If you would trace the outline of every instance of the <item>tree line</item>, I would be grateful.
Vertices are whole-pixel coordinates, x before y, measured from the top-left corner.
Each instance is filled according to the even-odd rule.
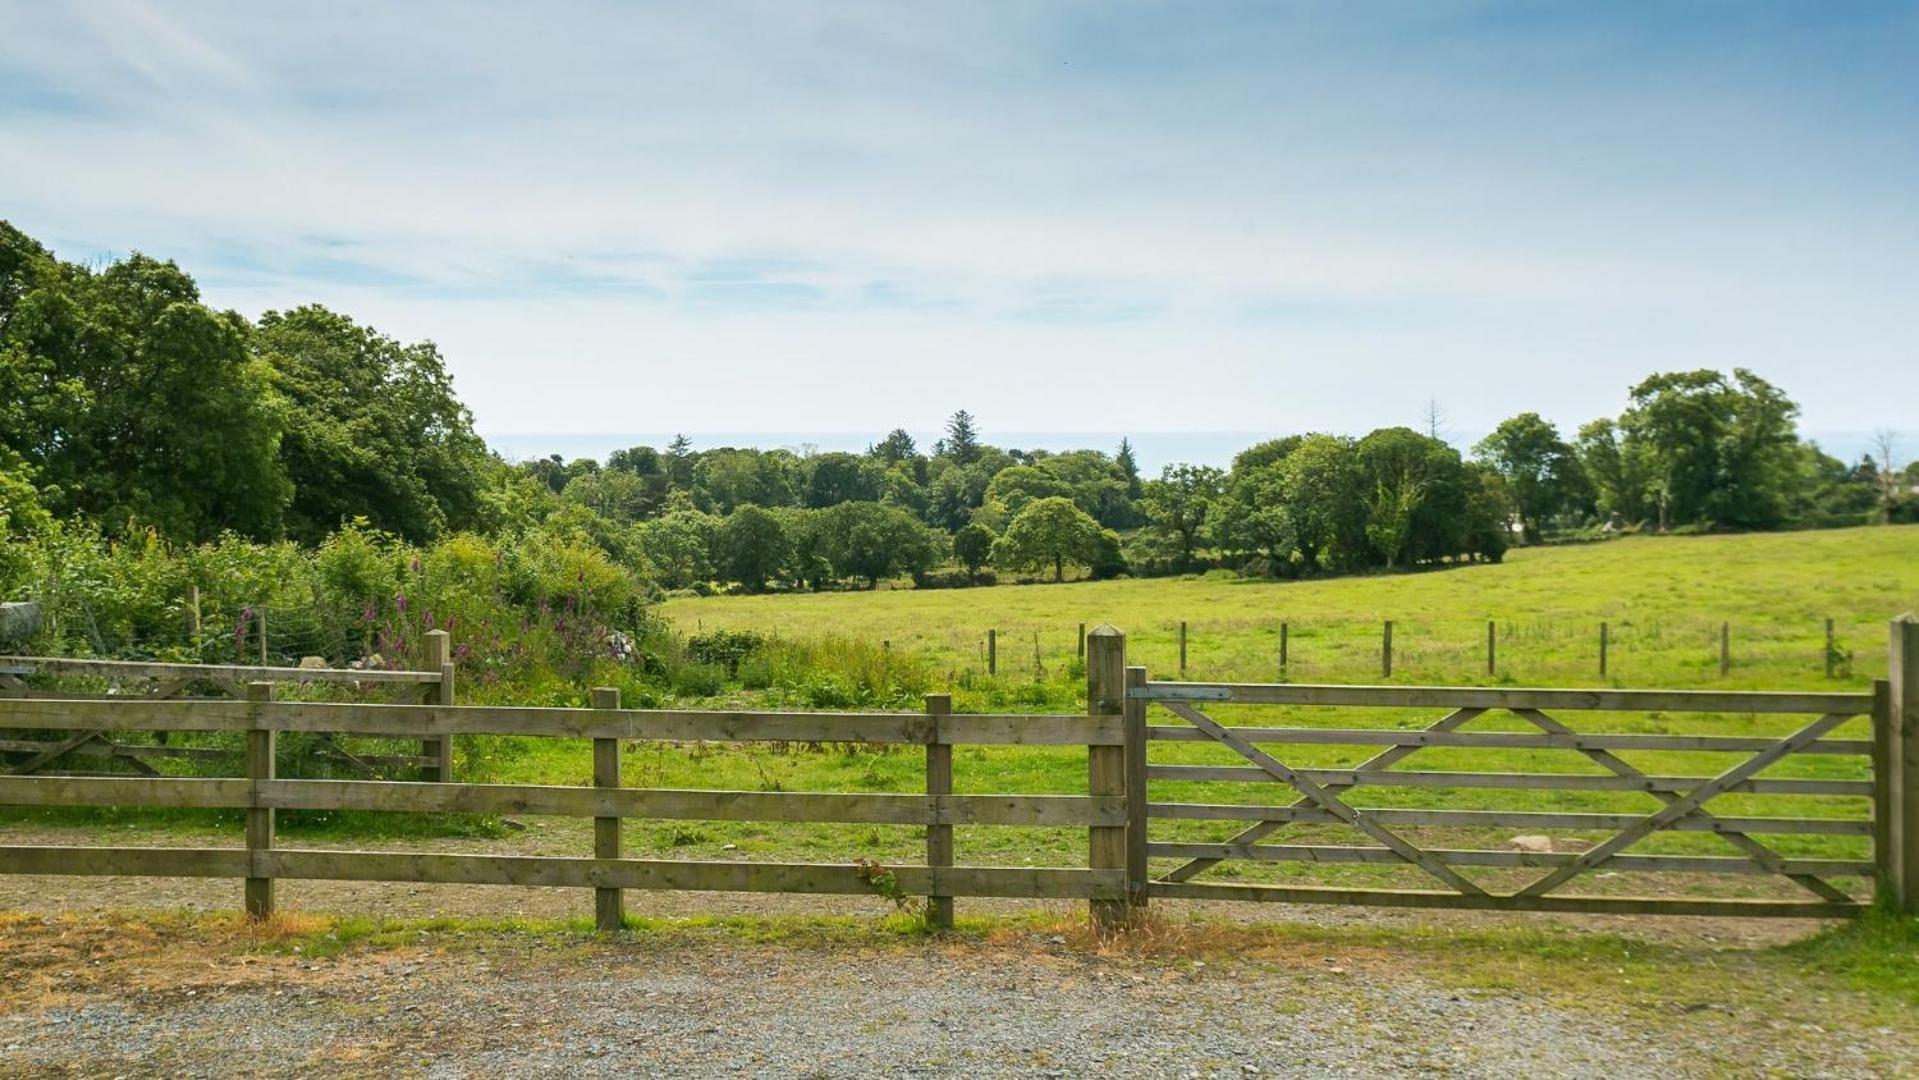
[[[1798,438],[1794,403],[1752,371],[1657,373],[1631,388],[1627,408],[1566,435],[1533,412],[1508,419],[1466,455],[1430,431],[1388,426],[1358,438],[1326,433],[1287,435],[1245,449],[1227,469],[1180,463],[1143,478],[1131,446],[1058,452],[991,446],[962,409],[930,448],[896,428],[860,453],[694,447],[684,436],[662,448],[634,446],[597,459],[506,461],[485,446],[432,343],[404,343],[316,304],[249,319],[204,305],[194,280],[174,263],[135,254],[97,268],[62,261],[30,237],[0,221],[0,591],[17,592],[30,579],[35,538],[83,523],[107,540],[149,534],[184,545],[231,537],[318,547],[345,527],[420,545],[467,533],[509,543],[533,536],[590,549],[658,589],[819,588],[910,578],[921,585],[965,585],[1005,574],[1050,578],[1193,572],[1213,568],[1280,577],[1500,558],[1510,544],[1581,532],[1773,528],[1919,519],[1914,470],[1895,472],[1892,451],[1848,466]]]

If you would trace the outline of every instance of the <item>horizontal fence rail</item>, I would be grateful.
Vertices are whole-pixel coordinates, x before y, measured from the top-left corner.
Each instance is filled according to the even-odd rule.
[[[254,682],[248,700],[0,699],[0,729],[94,733],[140,731],[244,733],[248,742],[246,777],[0,775],[0,805],[236,809],[247,812],[246,848],[167,848],[0,846],[0,873],[245,878],[250,915],[274,910],[274,881],[302,879],[563,886],[595,889],[597,923],[608,930],[623,924],[623,888],[927,896],[930,921],[949,925],[955,896],[1075,898],[1110,907],[1126,900],[1125,867],[1111,858],[1085,867],[954,866],[950,834],[953,826],[1082,827],[1095,837],[1126,829],[1129,811],[1123,791],[1092,789],[1085,795],[953,794],[950,748],[955,745],[1087,746],[1090,754],[1119,751],[1126,739],[1119,716],[1032,714],[953,715],[945,697],[932,697],[922,713],[794,713],[619,709],[614,691],[594,691],[596,708],[536,708],[271,701],[271,684]],[[620,743],[629,740],[700,742],[810,742],[924,746],[928,758],[928,790],[925,794],[727,791],[624,787],[619,770]],[[274,770],[274,736],[310,732],[441,738],[480,734],[589,739],[594,743],[594,786],[278,778]],[[505,813],[589,817],[596,823],[594,858],[292,849],[275,843],[274,816],[280,810],[347,810],[423,813]],[[806,822],[926,826],[928,865],[879,867],[859,859],[840,864],[622,858],[619,823],[629,819]]]
[[[1847,917],[1868,909],[1862,878],[1896,909],[1919,914],[1919,618],[1892,624],[1890,678],[1861,693],[1246,684],[1154,681],[1126,661],[1125,635],[1107,625],[1086,634],[1087,713],[956,715],[941,694],[918,713],[626,710],[613,690],[593,690],[591,708],[454,706],[450,663],[443,665],[430,704],[272,701],[272,684],[254,679],[241,700],[171,700],[152,697],[0,698],[0,728],[35,734],[57,752],[119,753],[104,737],[119,732],[223,732],[244,735],[245,777],[30,775],[41,762],[0,777],[0,803],[33,806],[136,806],[241,810],[247,822],[244,848],[0,847],[0,873],[244,877],[249,914],[272,912],[276,880],[313,879],[591,887],[599,927],[622,926],[624,888],[926,896],[930,923],[950,926],[954,896],[1084,898],[1098,928],[1121,928],[1154,898],[1578,913]],[[924,747],[924,793],[715,791],[625,786],[621,749],[629,741],[852,743]],[[276,737],[284,734],[397,736],[446,750],[457,736],[498,735],[592,740],[591,786],[458,783],[446,772],[427,781],[280,778],[275,771]],[[274,817],[280,810],[545,814],[594,820],[591,857],[313,850],[278,845]],[[625,856],[621,823],[641,819],[859,823],[924,827],[925,865],[644,859]],[[1085,794],[954,793],[954,745],[1086,747]],[[1086,828],[1085,867],[957,866],[952,830],[974,826]],[[1678,886],[1666,895],[1568,892],[1567,885],[1631,876]],[[1200,880],[1219,866],[1320,876],[1303,882]],[[1711,885],[1780,878],[1799,896],[1720,895]],[[1575,730],[1562,715],[1598,717],[1636,713],[1629,730]],[[1422,889],[1348,884],[1384,869],[1423,876]],[[1672,853],[1634,848],[1666,833],[1695,838]],[[1659,731],[1669,715],[1734,731]],[[1237,723],[1270,706],[1286,707],[1285,724]],[[1360,801],[1380,789],[1412,792],[1386,807]],[[205,748],[158,745],[142,749],[199,760]],[[1487,793],[1524,793],[1522,806],[1489,805]],[[1527,830],[1503,848],[1474,846],[1508,830]],[[1152,784],[1184,786],[1177,799],[1151,793]],[[1860,716],[1871,717],[1870,738],[1850,737]],[[1228,765],[1204,761],[1206,747],[1229,754]]]

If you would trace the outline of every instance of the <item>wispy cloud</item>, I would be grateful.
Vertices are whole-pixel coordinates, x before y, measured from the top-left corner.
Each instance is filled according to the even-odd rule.
[[[0,22],[0,212],[73,256],[136,247],[181,259],[217,302],[248,310],[320,299],[446,347],[465,393],[491,428],[792,428],[795,410],[825,428],[927,424],[965,395],[1009,426],[1058,426],[1052,393],[1078,393],[1092,364],[1142,392],[1112,396],[1092,426],[1350,427],[1409,417],[1436,395],[1469,427],[1535,406],[1571,421],[1613,404],[1627,381],[1661,364],[1751,363],[1787,384],[1815,421],[1919,394],[1919,335],[1900,311],[1919,285],[1919,215],[1908,188],[1919,167],[1919,26],[1910,10],[1558,5],[820,5],[163,5],[127,2],[5,5]],[[1853,385],[1892,388],[1861,404]]]

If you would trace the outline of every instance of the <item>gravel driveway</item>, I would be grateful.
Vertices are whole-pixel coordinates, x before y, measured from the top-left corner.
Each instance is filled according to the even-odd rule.
[[[1543,996],[1455,989],[1396,969],[1389,955],[1294,953],[1218,962],[1094,952],[1064,937],[1021,931],[984,942],[907,941],[896,946],[755,943],[735,935],[637,934],[617,940],[449,931],[396,947],[354,947],[335,957],[307,959],[153,925],[16,917],[0,940],[0,1074],[203,1077],[232,1075],[659,1076],[1251,1076],[1255,1075],[1672,1076],[1759,1072],[1861,1076],[1908,1072],[1919,1065],[1910,1040],[1794,1029],[1687,1006],[1638,1014],[1549,1004]]]

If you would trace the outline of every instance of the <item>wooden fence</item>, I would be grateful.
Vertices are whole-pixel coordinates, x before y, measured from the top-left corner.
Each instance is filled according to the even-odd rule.
[[[245,697],[250,683],[345,686],[362,695],[385,693],[397,701],[453,704],[456,674],[450,635],[442,629],[426,633],[424,670],[296,668],[243,665],[188,664],[28,656],[0,656],[0,698],[94,699],[99,693],[75,693],[28,682],[33,679],[106,681],[116,697],[125,694],[146,701],[199,699],[211,690],[235,699]],[[57,738],[0,738],[0,776],[48,773],[76,774],[73,761],[121,762],[146,776],[160,775],[150,762],[162,759],[220,760],[233,756],[215,748],[115,742],[107,730],[79,730]],[[422,780],[452,780],[454,744],[450,738],[423,738],[418,755],[358,754],[338,743],[331,732],[318,733],[320,751],[372,778],[382,766],[416,767]]]
[[[1214,684],[1156,681],[1126,662],[1125,635],[1108,626],[1087,635],[1087,715],[953,715],[949,699],[931,696],[921,714],[620,710],[616,691],[595,690],[591,709],[272,702],[270,684],[252,683],[247,701],[0,700],[0,728],[245,732],[248,775],[234,778],[0,776],[0,804],[238,808],[247,811],[245,848],[0,847],[0,873],[245,877],[249,913],[271,913],[276,879],[319,879],[592,887],[600,927],[620,926],[622,888],[924,895],[934,925],[951,924],[953,896],[1086,898],[1097,926],[1117,927],[1156,897],[1571,912],[1842,917],[1866,910],[1871,895],[1830,880],[1868,877],[1896,908],[1919,911],[1919,618],[1893,622],[1890,677],[1869,694]],[[593,740],[593,787],[279,779],[274,772],[276,735],[317,731],[441,739],[478,733]],[[825,742],[922,745],[927,789],[919,794],[668,790],[622,787],[620,754],[625,740]],[[596,821],[592,858],[287,849],[276,844],[274,814],[281,809],[577,815]],[[923,824],[927,828],[925,866],[634,859],[621,852],[621,821],[646,819]],[[952,746],[1087,746],[1089,783],[1085,795],[953,794]],[[1085,867],[954,866],[955,826],[1072,826],[1089,830]],[[1562,887],[1597,874],[1776,874],[1807,899],[1570,894]],[[1442,888],[1397,889],[1194,880],[1215,866],[1240,861],[1395,865],[1414,868]],[[1779,735],[1577,730],[1560,715],[1646,713],[1813,717]],[[1223,725],[1205,710],[1223,708],[1440,710],[1423,728],[1318,724]],[[1398,769],[1421,750],[1561,751],[1600,768],[1594,773]],[[1472,807],[1471,791],[1639,792],[1657,805],[1633,813]],[[1571,851],[1443,847],[1416,838],[1426,828],[1610,832]],[[1853,816],[1721,815],[1707,805],[1725,795],[1848,799]],[[1251,781],[1286,797],[1249,803],[1154,801],[1150,784]],[[1776,834],[1869,837],[1869,858],[1784,857],[1759,838]],[[1621,755],[1673,751],[1729,757],[1731,764],[1705,776],[1649,775]],[[1712,833],[1734,849],[1730,855],[1638,855],[1626,849],[1664,832]],[[1463,795],[1462,803],[1417,808],[1361,805],[1357,795],[1382,786],[1437,789]],[[1205,844],[1152,838],[1150,824],[1176,820],[1240,823],[1230,839]],[[1287,763],[1293,748],[1330,746],[1377,748],[1359,764],[1333,769]],[[1227,748],[1236,765],[1152,761],[1152,747],[1197,742]],[[1371,845],[1267,842],[1277,833],[1304,825],[1357,829]],[[1782,760],[1858,761],[1854,776],[1806,778],[1765,775]],[[1516,885],[1491,887],[1460,870],[1541,871]],[[1489,712],[1519,718],[1527,731],[1467,730]],[[1846,737],[1841,728],[1870,715],[1869,738]]]

